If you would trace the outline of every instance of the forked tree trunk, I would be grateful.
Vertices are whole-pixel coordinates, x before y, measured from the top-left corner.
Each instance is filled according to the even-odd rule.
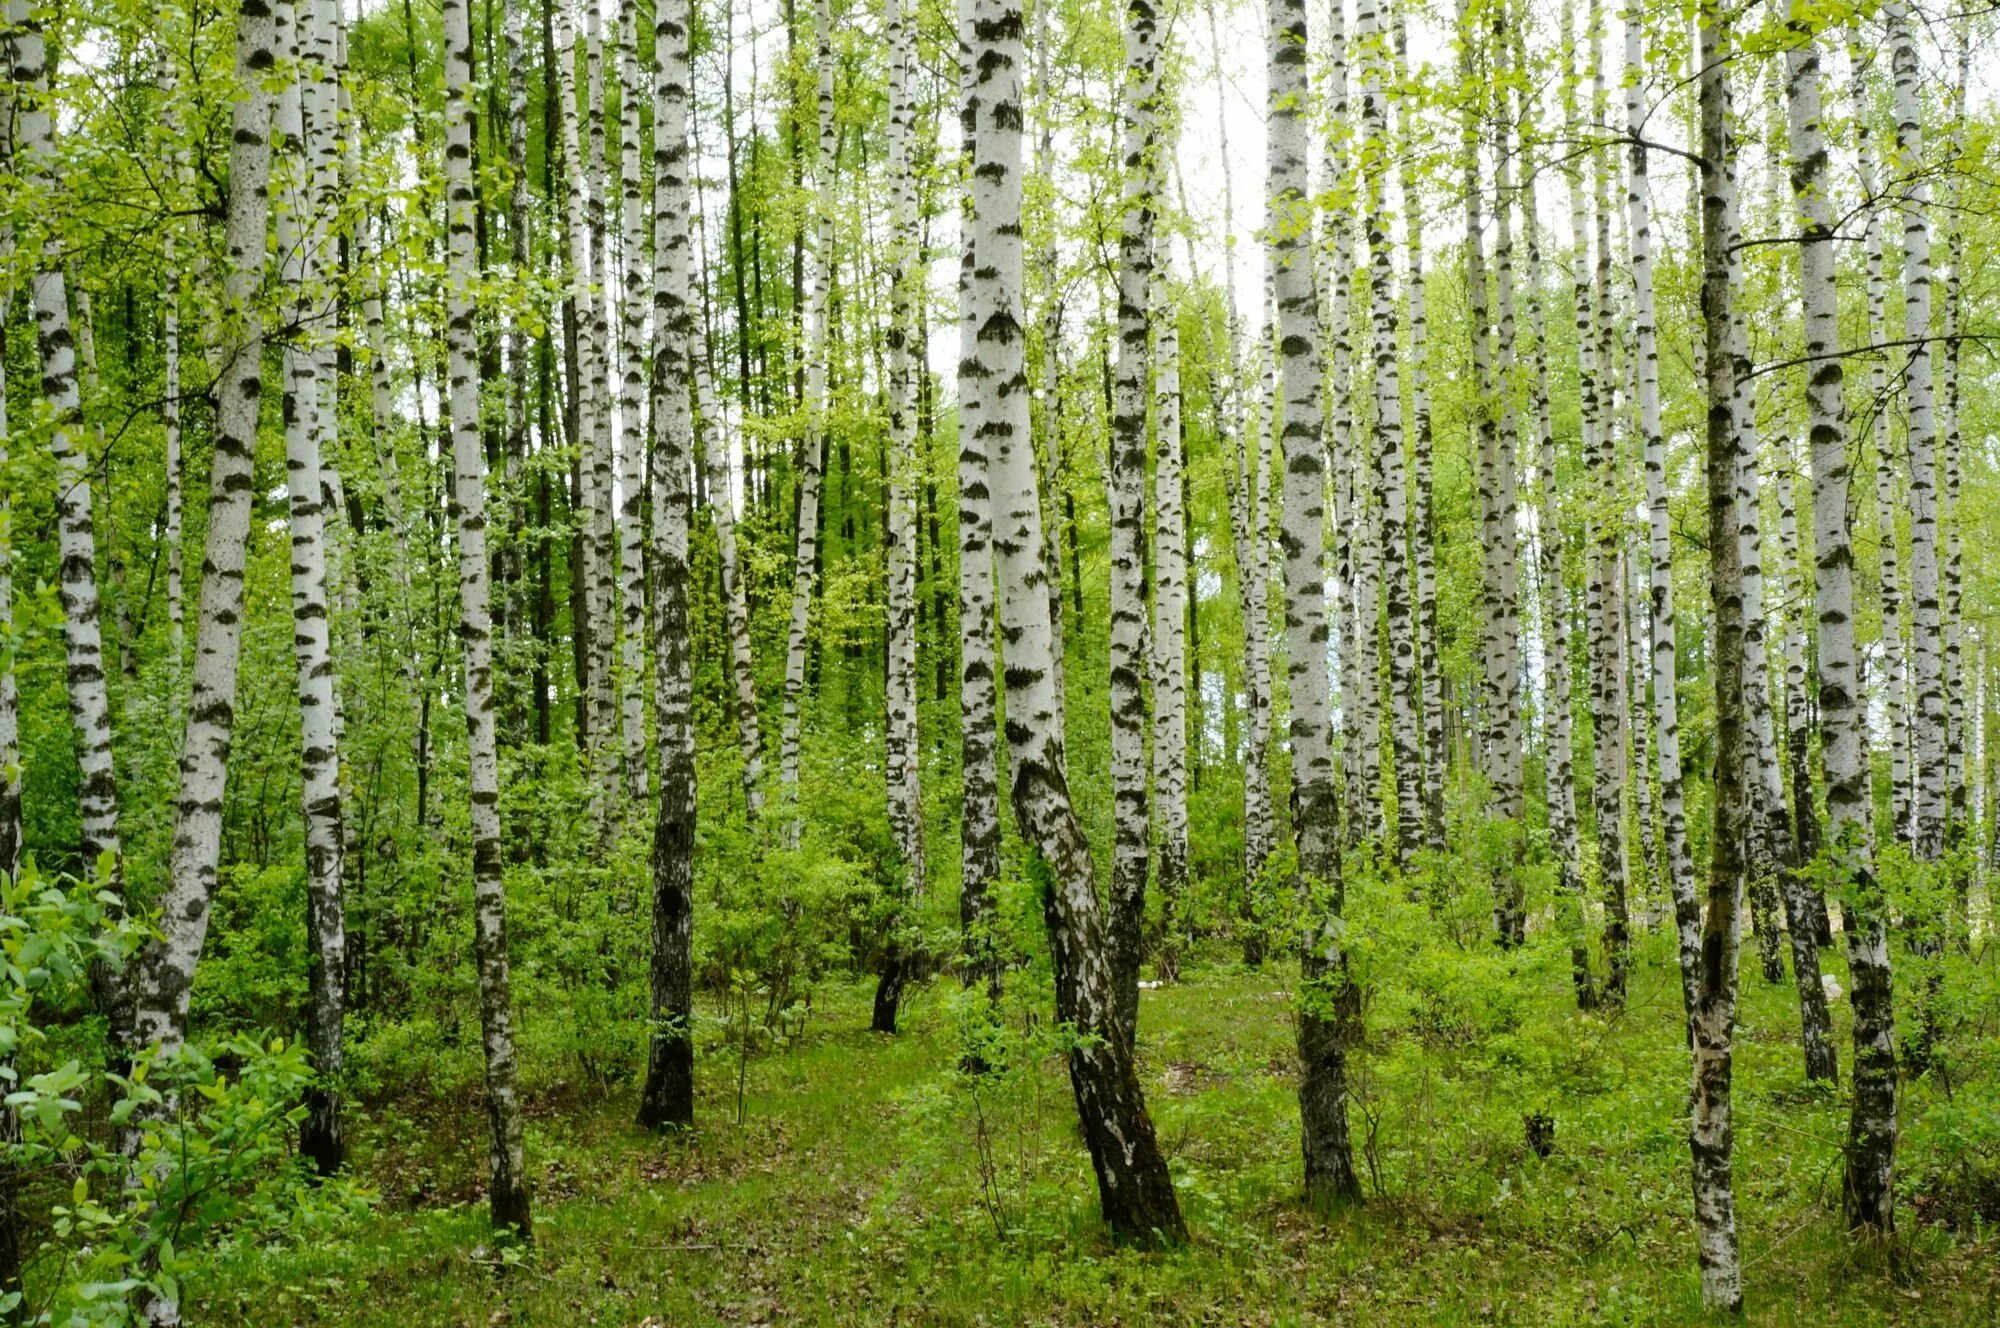
[[[1143,1099],[1129,1041],[1122,1036],[1090,851],[1070,802],[1054,684],[1035,459],[1028,431],[1021,209],[1023,22],[1016,0],[976,0],[971,10],[969,71],[974,122],[973,223],[969,229],[972,352],[960,373],[981,379],[989,389],[980,413],[980,433],[990,442],[989,464],[1006,665],[1013,804],[1024,835],[1037,851],[1055,972],[1057,1017],[1083,1034],[1068,1053],[1071,1082],[1096,1175],[1103,1214],[1116,1238],[1143,1243],[1179,1243],[1186,1235],[1168,1170]]]
[[[473,178],[471,28],[466,0],[443,0],[445,96],[447,402],[454,466],[451,500],[458,534],[459,631],[464,658],[464,708],[467,726],[474,926],[489,1133],[488,1198],[492,1224],[527,1237],[532,1233],[531,1190],[525,1169],[506,938],[496,720],[493,703],[493,669],[485,506],[486,466],[482,439],[474,289],[477,268],[474,223],[476,185]]]
[[[1347,1053],[1359,1014],[1341,940],[1343,921],[1340,800],[1333,759],[1331,702],[1326,654],[1328,631],[1322,563],[1326,453],[1321,443],[1321,381],[1315,274],[1305,237],[1309,232],[1305,124],[1307,30],[1304,0],[1268,0],[1268,75],[1267,245],[1277,301],[1282,397],[1280,435],[1284,461],[1281,539],[1285,563],[1285,634],[1291,710],[1292,814],[1303,929],[1298,1034],[1304,1187],[1307,1201],[1318,1206],[1360,1201],[1347,1120]]]

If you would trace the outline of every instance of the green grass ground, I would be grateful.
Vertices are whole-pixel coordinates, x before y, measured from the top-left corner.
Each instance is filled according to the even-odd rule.
[[[1322,1218],[1301,1209],[1287,970],[1210,968],[1143,998],[1141,1071],[1194,1236],[1191,1248],[1163,1254],[1116,1249],[1104,1237],[1060,1059],[1048,1054],[976,1091],[952,1073],[958,1034],[943,987],[913,991],[903,1036],[866,1034],[867,989],[827,989],[804,1037],[748,1062],[744,1123],[735,1124],[735,1065],[719,1050],[702,1061],[701,1127],[687,1138],[658,1139],[632,1126],[632,1086],[606,1094],[548,1082],[531,1093],[529,1160],[538,1179],[537,1246],[525,1258],[496,1250],[478,1197],[484,1115],[466,1099],[371,1103],[357,1110],[356,1164],[381,1194],[380,1212],[338,1243],[218,1253],[192,1281],[192,1323],[388,1325],[977,1324],[1671,1324],[1698,1321],[1682,1112],[1687,1077],[1668,958],[1648,952],[1627,1013],[1608,1020],[1574,1013],[1558,967],[1524,976],[1501,1001],[1439,998],[1422,973],[1405,976],[1425,996],[1403,1009],[1370,1011],[1371,1043],[1359,1059],[1353,1124],[1371,1192],[1364,1208]],[[1992,1230],[1926,1224],[1907,1198],[1895,1249],[1857,1251],[1840,1227],[1838,1151],[1845,1101],[1803,1089],[1787,989],[1763,985],[1747,955],[1737,1077],[1737,1194],[1750,1323],[2000,1325],[2000,1246]],[[1526,1148],[1524,1113],[1554,1116],[1557,1146],[1545,1159]],[[1845,1001],[1836,1005],[1844,1070],[1848,1046]]]

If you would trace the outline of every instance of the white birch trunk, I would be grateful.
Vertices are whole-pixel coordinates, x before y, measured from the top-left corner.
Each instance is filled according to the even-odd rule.
[[[1343,903],[1340,800],[1334,761],[1324,573],[1326,452],[1321,439],[1321,377],[1316,292],[1311,250],[1305,138],[1307,34],[1304,0],[1268,0],[1268,206],[1266,234],[1277,302],[1282,406],[1280,436],[1284,459],[1281,540],[1284,557],[1285,637],[1291,706],[1292,816],[1301,894],[1303,995],[1299,1014],[1300,1094],[1305,1193],[1310,1204],[1341,1204],[1360,1200],[1347,1123],[1346,1051],[1359,1016],[1341,942]]]
[[[805,698],[810,608],[814,590],[817,551],[826,383],[828,295],[833,273],[833,174],[835,165],[834,78],[829,0],[817,0],[815,11],[817,87],[817,151],[815,161],[814,283],[809,297],[804,399],[805,427],[798,463],[797,539],[788,630],[780,756],[780,776],[787,842],[796,848],[803,828],[802,812],[798,805],[802,707]]]
[[[629,6],[620,10],[617,35],[620,100],[619,129],[621,204],[620,354],[618,463],[619,507],[617,527],[620,581],[619,697],[625,793],[634,804],[643,804],[647,789],[644,670],[646,621],[645,566],[645,521],[646,431],[644,413],[647,366],[645,312],[651,293],[645,263],[645,211],[639,141],[642,88],[637,43],[637,12]]]
[[[1156,436],[1153,484],[1156,525],[1152,671],[1154,706],[1153,743],[1154,788],[1158,820],[1157,880],[1161,896],[1163,942],[1159,956],[1164,971],[1175,969],[1181,942],[1181,919],[1188,880],[1188,696],[1187,687],[1188,539],[1182,491],[1184,475],[1178,320],[1167,263],[1162,263],[1153,307],[1157,333],[1155,369]]]
[[[525,1171],[506,940],[496,720],[493,703],[493,670],[485,507],[486,469],[481,427],[474,289],[478,263],[474,231],[472,38],[467,0],[443,0],[443,30],[446,205],[446,320],[448,411],[454,466],[452,504],[456,518],[461,641],[464,659],[464,709],[467,728],[474,927],[489,1134],[489,1211],[495,1227],[515,1227],[525,1238],[532,1230],[530,1187]]]

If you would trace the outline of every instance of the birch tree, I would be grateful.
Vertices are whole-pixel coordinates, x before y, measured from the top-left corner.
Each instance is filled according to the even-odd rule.
[[[618,483],[620,489],[617,523],[619,554],[619,700],[625,796],[636,805],[644,802],[647,789],[644,686],[646,615],[645,521],[646,429],[644,409],[647,369],[645,314],[650,292],[645,263],[645,198],[640,153],[640,103],[642,94],[635,7],[625,5],[620,11],[617,31],[620,173],[620,299]]]
[[[1184,463],[1178,318],[1172,295],[1170,266],[1160,261],[1156,270],[1152,317],[1156,325],[1155,374],[1155,457],[1152,506],[1155,514],[1155,588],[1152,645],[1154,790],[1158,816],[1158,883],[1161,899],[1163,941],[1158,954],[1162,969],[1171,973],[1177,965],[1182,913],[1188,882],[1188,741],[1187,622],[1189,593],[1187,513],[1183,505]]]
[[[444,0],[443,13],[445,84],[446,262],[446,321],[448,408],[454,470],[452,505],[456,519],[461,643],[464,661],[464,709],[467,728],[474,928],[489,1135],[488,1204],[492,1224],[527,1237],[532,1233],[531,1188],[525,1169],[506,934],[496,726],[495,722],[488,552],[485,515],[486,464],[482,436],[474,293],[477,264],[474,225],[472,37],[466,0]]]
[[[1107,478],[1110,507],[1110,581],[1109,686],[1113,828],[1108,940],[1121,1029],[1128,1040],[1135,1029],[1149,853],[1149,813],[1146,741],[1146,455],[1151,322],[1147,310],[1153,281],[1156,192],[1155,131],[1158,91],[1158,23],[1150,0],[1129,0],[1126,8],[1122,127],[1122,188],[1117,277],[1118,352],[1114,385],[1114,411]]]
[[[40,240],[31,269],[30,292],[36,326],[42,389],[50,416],[49,447],[56,466],[56,534],[60,560],[58,591],[63,613],[67,694],[79,768],[80,856],[86,873],[109,868],[114,885],[120,876],[121,847],[108,689],[103,647],[92,480],[93,462],[86,452],[83,409],[62,237],[52,228]],[[15,152],[25,189],[51,199],[61,191],[47,45],[39,12],[16,0],[11,41],[15,104]]]
[[[1285,641],[1291,710],[1292,814],[1302,921],[1301,995],[1298,1028],[1304,1188],[1309,1204],[1357,1203],[1362,1195],[1353,1164],[1347,1117],[1347,1051],[1357,1013],[1341,940],[1343,901],[1339,796],[1333,761],[1327,613],[1321,563],[1324,535],[1325,452],[1322,443],[1315,274],[1306,240],[1310,228],[1305,141],[1307,30],[1304,0],[1268,0],[1268,131],[1266,241],[1277,301],[1281,388],[1280,441],[1284,463],[1280,541],[1284,558]]]
[[[693,866],[696,826],[696,745],[689,610],[689,531],[694,450],[690,361],[697,321],[690,307],[691,245],[688,127],[690,99],[692,5],[686,0],[668,0],[655,10],[654,139],[653,143],[652,410],[659,445],[654,468],[656,603],[654,634],[654,704],[659,734],[658,799],[652,849],[652,951],[649,976],[652,1028],[638,1123],[650,1129],[693,1125]],[[726,489],[714,499],[728,502]]]
[[[915,315],[921,270],[914,240],[917,200],[909,147],[916,113],[911,86],[912,43],[909,17],[902,0],[887,0],[886,22],[889,52],[889,136],[887,169],[892,190],[888,398],[889,469],[887,575],[888,654],[886,676],[886,740],[888,815],[902,860],[903,880],[898,919],[892,924],[875,999],[873,1026],[879,1032],[895,1032],[900,995],[911,961],[905,916],[922,900],[925,883],[924,827],[919,772],[920,753],[917,718],[916,539],[915,481],[917,477]]]
[[[1853,557],[1850,536],[1850,473],[1835,281],[1834,218],[1827,146],[1820,114],[1820,66],[1811,19],[1803,0],[1792,0],[1787,9],[1790,175],[1802,233],[1797,251],[1806,353],[1812,363],[1805,385],[1813,492],[1814,596],[1821,764],[1826,788],[1830,880],[1841,884],[1850,899],[1845,924],[1854,1017],[1852,1097],[1843,1171],[1843,1209],[1849,1226],[1885,1235],[1893,1229],[1893,1172],[1898,1084],[1891,979],[1884,906],[1870,863],[1873,814],[1863,700],[1854,631]]]
[[[1741,1311],[1742,1293],[1732,1174],[1733,1148],[1731,1081],[1740,923],[1737,901],[1744,884],[1743,847],[1750,829],[1742,654],[1745,608],[1739,549],[1736,362],[1732,345],[1736,202],[1728,132],[1730,35],[1722,15],[1706,4],[1699,13],[1699,144],[1702,196],[1702,308],[1707,496],[1716,729],[1715,808],[1696,1006],[1691,1022],[1693,1059],[1690,1149],[1702,1303],[1730,1314]]]
[[[817,151],[815,161],[814,246],[816,275],[809,299],[804,401],[805,427],[798,464],[797,536],[787,644],[780,754],[780,776],[788,844],[796,848],[802,828],[798,799],[801,710],[805,695],[810,609],[815,586],[824,426],[829,289],[833,273],[833,178],[835,162],[834,74],[829,0],[815,0],[817,90]]]
[[[1178,1243],[1186,1233],[1118,1013],[1105,927],[1089,849],[1071,803],[1055,693],[1036,469],[1028,426],[1021,202],[1023,15],[1015,0],[974,0],[968,25],[974,154],[969,297],[972,353],[960,371],[983,382],[979,430],[987,441],[1002,633],[1004,640],[1013,807],[1024,834],[1039,855],[1055,974],[1057,1018],[1083,1034],[1067,1052],[1071,1083],[1097,1180],[1101,1209],[1115,1236],[1132,1241]]]

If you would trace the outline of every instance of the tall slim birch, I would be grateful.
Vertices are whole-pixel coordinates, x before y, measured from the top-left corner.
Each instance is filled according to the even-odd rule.
[[[449,424],[455,473],[451,496],[457,526],[460,635],[464,660],[464,709],[467,727],[474,927],[489,1134],[488,1188],[490,1216],[494,1226],[532,1233],[531,1188],[525,1169],[506,938],[496,719],[493,703],[493,662],[485,508],[486,465],[481,430],[478,355],[474,294],[477,266],[474,225],[472,37],[467,0],[443,0],[443,30],[446,203],[446,327]]]
[[[809,298],[804,403],[805,424],[798,461],[797,533],[787,641],[780,751],[780,776],[787,842],[796,847],[803,828],[802,811],[798,805],[802,708],[805,695],[810,614],[816,574],[828,345],[828,298],[834,270],[833,237],[833,176],[835,165],[834,71],[829,0],[815,0],[817,143],[814,171],[814,281]]]
[[[1281,544],[1284,557],[1285,637],[1291,706],[1292,814],[1303,928],[1298,1034],[1304,1187],[1308,1202],[1322,1205],[1360,1201],[1347,1122],[1347,1051],[1358,1015],[1342,940],[1343,892],[1340,802],[1333,761],[1327,613],[1323,569],[1326,453],[1321,440],[1321,378],[1315,276],[1308,242],[1311,213],[1306,187],[1307,27],[1304,0],[1268,0],[1268,130],[1266,239],[1278,310],[1283,466]]]
[[[640,145],[642,87],[637,32],[639,19],[635,6],[621,6],[617,27],[620,169],[620,319],[617,543],[619,548],[619,705],[625,794],[635,805],[643,802],[647,789],[644,684],[646,618],[645,493],[647,428],[644,412],[647,367],[645,315],[651,292],[645,262],[645,201]]]
[[[1156,326],[1155,375],[1155,460],[1153,482],[1155,593],[1152,646],[1154,788],[1158,826],[1157,878],[1161,901],[1163,939],[1159,960],[1167,971],[1176,967],[1189,873],[1187,616],[1189,592],[1187,515],[1183,503],[1185,441],[1182,428],[1179,331],[1168,262],[1157,263],[1151,316]]]
[[[654,703],[658,729],[658,800],[652,848],[652,951],[649,970],[651,1034],[638,1122],[652,1129],[693,1124],[693,866],[697,815],[696,752],[689,608],[689,541],[694,453],[690,360],[698,320],[691,308],[691,244],[688,124],[691,99],[691,0],[667,0],[656,7],[653,153],[652,412],[658,442],[653,485],[656,606],[654,629]],[[714,501],[729,502],[726,488]]]

